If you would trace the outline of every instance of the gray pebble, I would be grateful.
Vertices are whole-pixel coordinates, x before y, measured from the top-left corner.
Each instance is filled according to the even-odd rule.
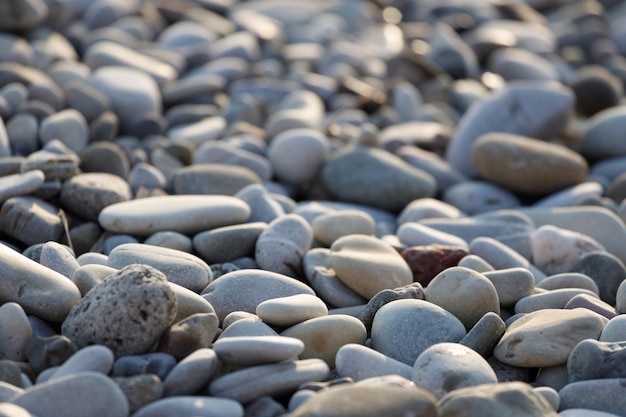
[[[110,374],[115,377],[124,376],[134,376],[144,374],[154,374],[163,381],[176,364],[176,359],[172,356],[168,354],[159,352],[150,353],[138,355],[126,355],[119,358],[114,362],[113,367]]]

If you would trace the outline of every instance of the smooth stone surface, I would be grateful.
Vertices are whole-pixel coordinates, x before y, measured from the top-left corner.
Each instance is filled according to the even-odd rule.
[[[497,376],[485,359],[472,349],[457,343],[439,343],[428,348],[419,355],[414,364],[411,379],[417,386],[430,392],[439,399],[448,393],[461,388],[470,387],[483,384],[494,384],[498,382]]]
[[[446,159],[451,165],[462,173],[471,177],[476,176],[476,171],[472,165],[470,156],[473,144],[483,134],[496,131],[527,136],[539,139],[547,139],[556,136],[565,126],[570,112],[574,103],[574,94],[566,89],[543,84],[532,83],[528,82],[507,86],[485,100],[477,103],[468,110],[460,120],[455,133],[446,151]]]
[[[467,249],[468,247],[468,243],[460,237],[428,227],[428,226],[415,222],[408,222],[401,225],[396,232],[396,234],[402,243],[408,246],[430,245],[435,244],[440,245],[455,246]]]
[[[234,311],[245,311],[251,313],[255,313],[257,306],[262,302],[270,299],[301,294],[315,295],[312,289],[296,279],[270,271],[244,269],[227,273],[221,276],[206,287],[202,295],[214,308],[221,322],[230,313]]]
[[[154,234],[145,239],[143,243],[149,245],[157,246],[172,249],[190,253],[193,251],[193,244],[191,238],[181,233],[169,231],[162,231]]]
[[[516,192],[544,195],[557,191],[563,188],[583,182],[587,174],[587,163],[580,155],[563,146],[527,137],[503,133],[489,133],[479,137],[472,147],[472,164],[480,176],[494,183]]]
[[[623,389],[626,382],[623,378],[609,378],[607,379],[581,381],[568,384],[559,391],[559,395],[561,400],[561,409],[566,410],[572,408],[583,408],[615,414],[619,416],[623,416],[626,409],[626,398],[622,395]]]
[[[364,212],[356,210],[345,210],[320,215],[314,219],[311,225],[314,237],[317,241],[326,246],[330,246],[338,239],[344,236],[354,234],[373,235],[375,231],[376,225],[374,220],[371,216]]]
[[[302,128],[298,129],[290,129],[275,136],[271,141],[267,149],[267,156],[271,162],[276,178],[282,182],[293,184],[307,184],[314,180],[323,165],[325,156],[328,152],[330,147],[328,139],[320,132],[316,130],[308,128]]]
[[[230,373],[213,380],[209,387],[210,396],[230,398],[244,404],[248,403],[265,395],[278,395],[292,392],[304,382],[323,381],[329,377],[330,371],[326,363],[318,358],[251,367]]]
[[[422,300],[406,299],[390,302],[379,309],[374,318],[371,331],[372,348],[392,358],[409,365],[413,365],[419,354],[434,344],[444,342],[458,342],[467,334],[463,323],[451,313],[436,305]]]
[[[216,314],[212,312],[210,313],[197,313],[189,316],[173,324],[164,332],[159,341],[158,348],[160,352],[168,353],[178,360],[182,359],[198,349],[210,347],[218,332],[219,323]]]
[[[438,274],[427,286],[425,292],[425,300],[443,308],[456,316],[463,324],[467,330],[471,329],[486,313],[493,312],[500,315],[500,304],[496,289],[490,280],[480,273],[463,267],[451,267]]]
[[[601,299],[606,302],[617,307],[618,291],[620,295],[619,299],[623,300],[623,292],[619,292],[619,288],[626,277],[626,268],[623,262],[615,256],[605,252],[590,252],[581,257],[576,264],[573,269],[576,272],[582,273],[592,278],[599,288],[599,294]],[[623,311],[622,301],[620,301],[619,311]]]
[[[399,417],[436,417],[438,413],[435,398],[427,391],[412,387],[384,386],[353,384],[349,384],[330,388],[316,395],[289,414],[289,417],[312,417],[316,416],[333,417],[374,417],[378,416]]]
[[[79,348],[91,344],[101,344],[110,348],[116,356],[145,353],[172,323],[177,311],[177,299],[167,282],[165,275],[149,265],[131,265],[110,276],[102,283],[93,289],[70,311],[61,328],[63,334],[71,339]]]
[[[193,247],[206,262],[210,264],[227,262],[232,260],[251,255],[254,251],[257,239],[263,231],[267,228],[267,224],[263,222],[251,222],[245,224],[221,227],[196,234],[193,238]]]
[[[582,155],[592,160],[599,160],[626,155],[626,147],[620,138],[619,131],[619,127],[626,118],[626,108],[622,106],[615,106],[599,112],[587,120],[582,135],[580,151]]]
[[[583,289],[558,289],[545,292],[536,293],[520,299],[515,305],[514,310],[516,314],[525,313],[545,309],[562,309],[575,297],[581,295],[589,296],[599,300],[596,294],[590,291]]]
[[[304,349],[299,356],[302,359],[318,358],[323,360],[328,364],[331,369],[335,368],[335,359],[337,351],[343,346],[350,343],[364,344],[367,338],[367,330],[361,321],[354,317],[342,314],[334,314],[329,316],[313,318],[295,325],[281,332],[280,335],[286,337],[292,337],[301,340],[304,344]]]
[[[145,405],[161,398],[163,391],[163,385],[159,377],[153,374],[143,374],[139,375],[126,377],[115,377],[113,379],[120,388],[128,400],[129,406],[129,411],[133,413],[137,410]]]
[[[616,378],[622,378],[626,376],[626,368],[624,360],[626,353],[626,343],[613,343],[601,342],[590,339],[586,339],[577,344],[570,354],[567,361],[568,379],[569,383],[586,380]]]
[[[250,214],[250,210],[247,204],[240,200],[229,196],[172,195],[151,197],[111,205],[102,210],[99,216],[99,223],[103,228],[116,233],[129,233],[142,236],[146,236],[161,231],[175,231],[185,234],[192,234],[211,229],[245,222]]]
[[[0,288],[0,299],[3,303],[14,302],[20,305],[28,314],[33,314],[48,321],[59,322],[63,321],[70,311],[82,299],[77,286],[64,276],[35,262],[4,245],[0,245],[0,271],[3,277],[3,284]]]
[[[24,243],[27,245],[32,245],[49,241],[59,241],[64,231],[63,226],[56,207],[48,202],[39,198],[31,196],[23,196],[21,197],[12,197],[2,204],[0,211],[0,229],[8,236]]]
[[[302,353],[305,348],[304,342],[296,338],[284,336],[232,336],[230,337],[221,338],[213,344],[213,349],[221,361],[231,364],[241,366],[253,366],[271,363],[281,362],[296,357]]]
[[[533,275],[536,282],[540,282],[546,275],[519,253],[515,251],[508,246],[494,239],[487,237],[478,237],[470,242],[470,253],[479,256],[485,260],[497,270],[513,268],[524,268],[529,270]]]
[[[626,316],[622,315],[619,315],[609,320],[609,321],[604,328],[600,337],[599,340],[603,342],[617,342],[626,341]]]
[[[533,261],[535,265],[547,274],[551,275],[573,271],[574,267],[581,257],[587,253],[594,251],[603,251],[605,248],[591,237],[564,229],[549,225],[542,225],[532,235]]]
[[[256,309],[256,315],[260,317],[263,321],[271,326],[285,327],[289,327],[313,318],[325,316],[329,313],[326,305],[320,298],[306,294],[301,294],[288,297],[275,298],[263,302],[258,305]]]
[[[127,243],[115,247],[109,254],[107,265],[113,268],[120,269],[133,264],[142,264],[149,265],[159,270],[166,276],[169,281],[198,293],[202,291],[211,281],[213,277],[210,267],[201,259],[189,253],[173,249],[137,243]]]
[[[133,414],[133,417],[167,417],[172,415],[202,417],[244,417],[244,410],[242,405],[235,401],[229,399],[182,395],[176,397],[159,399],[141,408]]]
[[[0,306],[0,357],[14,361],[24,361],[26,358],[25,349],[27,344],[33,336],[33,332],[26,313],[20,305],[14,302],[6,302]]]
[[[454,185],[446,189],[443,193],[443,200],[448,203],[456,207],[461,211],[466,213],[472,215],[498,210],[515,208],[521,205],[519,199],[511,192],[497,185],[484,181],[465,181]]]
[[[162,380],[166,377],[176,364],[176,358],[166,353],[156,352],[137,355],[125,355],[115,360],[111,374],[113,377],[124,377],[145,374],[153,374],[157,376]]]
[[[81,417],[87,415],[93,416],[124,417],[128,416],[129,412],[128,402],[125,396],[118,386],[108,377],[98,373],[90,372],[83,372],[36,385],[28,389],[22,394],[12,398],[11,402],[38,416],[63,417]],[[90,401],[76,401],[76,398],[89,398]],[[73,393],[72,396],[63,395],[69,392]]]
[[[501,307],[513,307],[519,300],[532,294],[535,287],[535,279],[532,274],[526,268],[506,268],[493,271],[487,271],[482,274],[493,283],[496,290]]]
[[[55,139],[59,140],[74,152],[81,152],[87,144],[88,140],[88,130],[87,121],[81,113],[73,109],[65,109],[42,120],[39,133],[42,143],[45,144]]]
[[[98,372],[104,375],[108,375],[112,368],[114,361],[114,354],[108,347],[101,345],[90,345],[79,350],[70,357],[49,376],[48,380],[60,378],[82,372]]]
[[[451,417],[461,415],[479,415],[485,417],[496,417],[505,415],[512,417],[557,417],[558,415],[547,400],[540,395],[534,392],[530,385],[520,382],[508,382],[497,384],[488,384],[456,390],[443,397],[439,402],[441,417]]]
[[[347,286],[363,297],[369,299],[383,289],[391,289],[410,284],[413,280],[413,275],[408,265],[395,249],[376,238],[362,235],[351,235],[340,238],[332,244],[329,262],[330,266],[335,272],[340,280]]]
[[[163,382],[163,397],[196,394],[202,387],[206,385],[213,376],[218,366],[218,357],[214,350],[209,348],[202,348],[195,351],[180,361],[167,375]]]
[[[598,286],[592,278],[582,273],[574,272],[558,274],[549,276],[540,281],[535,287],[547,290],[552,290],[564,288],[582,288],[591,291],[597,295],[599,295],[599,291]]]
[[[341,200],[380,208],[391,211],[400,211],[413,200],[420,198],[433,196],[436,190],[435,180],[427,173],[411,166],[399,158],[377,149],[362,147],[348,148],[331,155],[322,171],[323,182],[330,192]]]
[[[587,338],[598,339],[604,326],[604,322],[598,314],[583,309],[569,310],[545,309],[526,314],[511,324],[494,350],[494,357],[503,363],[515,366],[530,367],[541,367],[554,366],[566,363],[568,356],[577,344]]]
[[[183,194],[226,195],[233,196],[246,187],[252,184],[261,184],[261,178],[254,172],[246,167],[233,165],[211,164],[206,163],[187,166],[177,169],[173,172],[171,182],[175,194]]]
[[[336,371],[339,377],[348,377],[356,382],[370,378],[388,375],[398,375],[408,379],[411,379],[412,367],[396,360],[361,344],[347,344],[338,349],[335,360]]]
[[[41,170],[33,170],[22,174],[18,174],[8,175],[0,177],[0,203],[2,203],[10,198],[18,196],[31,194],[37,190],[44,182],[45,175]]]
[[[463,339],[457,343],[468,347],[475,351],[483,357],[488,358],[492,356],[493,350],[503,335],[506,329],[506,325],[500,316],[490,311],[484,315],[469,331]]]
[[[113,204],[131,200],[132,194],[129,185],[122,179],[116,175],[105,173],[87,173],[74,176],[63,183],[60,196],[63,207],[72,212],[87,220],[97,221],[99,213],[106,207]]]

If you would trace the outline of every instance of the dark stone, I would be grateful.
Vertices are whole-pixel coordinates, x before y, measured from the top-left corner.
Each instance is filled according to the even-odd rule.
[[[8,383],[13,385],[17,387],[21,387],[21,372],[19,367],[16,363],[11,360],[5,359],[0,359],[0,381]]]
[[[591,116],[604,109],[618,105],[623,94],[623,90],[621,81],[605,68],[597,65],[589,65],[581,68],[577,71],[571,86],[576,96],[576,107],[578,112],[585,116]]]
[[[612,254],[602,251],[594,251],[588,253],[581,257],[577,264],[573,268],[572,272],[578,272],[589,276],[595,281],[599,289],[600,298],[607,303],[615,306],[617,289],[623,280],[626,279],[626,268],[619,258]]]
[[[176,364],[176,360],[172,355],[165,353],[158,352],[139,355],[129,355],[120,357],[114,362],[111,375],[115,377],[122,376],[134,376],[142,374],[153,374],[164,380],[167,375]]]
[[[34,337],[26,344],[25,353],[28,361],[37,374],[48,368],[62,364],[78,350],[70,339],[61,335],[54,335],[46,337]]]
[[[163,384],[161,380],[157,375],[151,374],[142,374],[138,375],[125,377],[117,377],[113,378],[114,382],[118,385],[128,400],[130,413],[134,412],[145,405],[161,398],[163,393]]]
[[[378,310],[388,303],[400,299],[415,299],[424,300],[425,296],[424,291],[421,284],[418,282],[409,285],[391,290],[391,289],[382,290],[371,298],[359,318],[364,324],[369,333],[375,316]]]
[[[622,378],[626,378],[626,342],[601,342],[591,339],[586,339],[577,344],[570,354],[567,363],[568,376],[570,383],[579,381],[595,379]]]
[[[174,324],[165,332],[160,341],[158,350],[170,354],[179,360],[184,358],[198,349],[211,347],[219,326],[219,321],[216,313],[196,313]]]
[[[410,267],[413,274],[414,282],[418,282],[426,287],[435,276],[446,269],[450,267],[456,266],[461,259],[469,254],[468,251],[461,247],[439,245],[434,244],[432,245],[416,246],[410,247],[402,251],[401,255]]]

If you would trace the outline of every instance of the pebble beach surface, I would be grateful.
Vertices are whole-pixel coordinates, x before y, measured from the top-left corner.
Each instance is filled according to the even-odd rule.
[[[626,100],[626,3],[615,0],[376,0],[0,0],[0,417],[626,417]]]

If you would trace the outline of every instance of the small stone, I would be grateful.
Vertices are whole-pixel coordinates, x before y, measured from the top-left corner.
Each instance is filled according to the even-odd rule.
[[[503,269],[522,268],[528,269],[533,275],[536,282],[540,281],[547,275],[530,263],[528,259],[506,245],[494,239],[486,237],[479,237],[471,241],[470,246],[470,253],[477,255],[484,259],[497,270]]]
[[[301,128],[299,129],[290,129],[279,134],[273,138],[267,150],[267,155],[272,164],[276,177],[281,181],[291,184],[306,184],[312,182],[322,167],[326,153],[329,151],[330,146],[327,138],[319,131],[309,128]]]
[[[584,295],[598,299],[597,295],[590,291],[583,289],[558,289],[534,294],[524,297],[517,301],[514,310],[516,314],[525,313],[545,309],[563,309],[575,296]]]
[[[268,117],[264,127],[270,138],[275,138],[281,133],[290,130],[300,128],[309,128],[314,129],[319,128],[323,117],[324,106],[319,96],[310,91],[304,90],[300,90],[292,93],[283,98],[277,106],[276,110]]]
[[[149,265],[157,269],[165,275],[169,281],[184,287],[198,293],[202,291],[212,280],[212,273],[210,267],[202,260],[194,255],[178,250],[137,243],[125,243],[114,248],[109,254],[107,265],[113,268],[120,269],[133,264],[142,264]]]
[[[350,343],[364,344],[367,337],[367,332],[362,322],[355,318],[347,315],[337,314],[328,316],[313,318],[290,327],[282,332],[280,336],[291,337],[301,340],[304,344],[304,349],[299,356],[302,359],[318,358],[324,360],[331,369],[335,368],[335,359],[337,351],[343,346]]]
[[[24,361],[26,358],[26,348],[33,335],[32,329],[25,312],[21,306],[14,302],[6,302],[0,306],[0,358],[16,361]]]
[[[55,417],[78,417],[86,414],[95,417],[126,417],[129,413],[128,402],[124,394],[116,384],[106,376],[95,372],[83,372],[35,385],[27,389],[22,394],[12,398],[11,402],[23,408],[36,415]],[[89,398],[90,402],[76,401],[76,398]],[[73,392],[72,396],[63,395],[68,392]]]
[[[47,242],[48,241],[59,241],[63,232],[63,226],[56,207],[46,201],[30,196],[14,197],[3,203],[0,212],[0,228],[6,234],[28,245]]]
[[[383,289],[395,288],[413,283],[413,275],[409,267],[402,257],[391,247],[376,238],[362,235],[351,235],[340,238],[332,244],[329,264],[341,281],[360,295],[368,299]]]
[[[217,333],[219,324],[215,313],[196,313],[185,318],[173,324],[162,336],[159,343],[158,350],[169,354],[179,360],[199,349],[211,347],[213,341]]]
[[[581,67],[575,72],[574,77],[570,85],[576,96],[576,107],[578,112],[585,116],[591,116],[605,109],[617,106],[623,94],[623,90],[619,78],[614,75],[606,68],[600,65],[586,65]]]
[[[467,242],[461,238],[454,235],[437,230],[416,222],[408,222],[402,224],[398,229],[396,233],[399,239],[404,245],[409,246],[435,245],[450,246],[456,246],[467,250]]]
[[[193,165],[204,164],[218,164],[240,166],[247,168],[256,173],[262,181],[269,181],[273,175],[273,168],[271,162],[265,157],[236,145],[222,141],[216,140],[205,142],[196,149],[193,159]]]
[[[358,344],[346,344],[338,350],[335,358],[335,362],[337,374],[341,377],[348,377],[357,382],[368,378],[389,375],[399,375],[410,380],[413,367],[393,359],[365,346]]]
[[[3,203],[7,200],[13,197],[31,194],[37,190],[43,183],[45,177],[43,172],[39,170],[34,170],[21,174],[14,174],[0,177],[0,203]]]
[[[470,330],[463,339],[457,343],[472,349],[485,358],[492,356],[493,350],[506,330],[506,326],[503,320],[496,313],[490,312],[484,315]]]
[[[77,348],[69,338],[61,335],[54,335],[46,337],[34,337],[28,341],[25,348],[25,352],[28,362],[36,373],[40,373],[49,368],[61,365],[76,352]]]
[[[231,364],[241,366],[253,366],[286,361],[294,358],[301,354],[305,348],[304,343],[300,340],[292,337],[280,336],[233,336],[229,337],[221,338],[212,346],[221,361]]]
[[[330,371],[325,361],[318,359],[308,359],[251,367],[230,373],[213,380],[209,387],[210,396],[230,398],[235,400],[242,404],[247,404],[265,395],[278,395],[292,393],[304,382],[323,381],[329,377]]]
[[[454,185],[446,189],[443,194],[443,200],[448,203],[456,207],[461,211],[473,215],[498,210],[515,208],[521,205],[517,197],[509,191],[501,187],[490,182],[482,181],[465,181]]]
[[[581,381],[568,384],[559,391],[559,395],[561,402],[560,408],[564,410],[575,408],[582,408],[614,414],[619,416],[623,415],[623,410],[626,409],[626,398],[619,393],[623,392],[624,384],[624,378],[608,378],[593,380]],[[592,414],[587,415],[592,416]]]
[[[214,228],[241,223],[247,220],[250,213],[248,205],[237,198],[226,196],[179,195],[144,198],[110,205],[101,211],[99,218],[100,224],[106,229],[116,233],[129,233],[146,236],[159,231],[175,231],[186,234],[191,234]]]
[[[48,380],[56,379],[83,372],[98,372],[104,375],[108,375],[112,368],[114,360],[113,352],[105,346],[99,345],[90,345],[78,350],[51,374]]]
[[[270,299],[300,294],[314,295],[313,290],[309,287],[296,279],[280,274],[269,271],[259,270],[248,270],[244,269],[225,274],[209,284],[204,290],[202,295],[214,308],[219,318],[221,323],[226,315],[234,311],[245,311],[251,313],[255,313],[257,306],[262,302]]]
[[[381,150],[364,147],[357,147],[344,149],[330,156],[323,169],[322,176],[325,185],[339,200],[372,206],[391,211],[400,211],[413,200],[424,197],[431,197],[435,192],[436,185],[434,178],[423,171],[413,167],[396,157]]]
[[[369,331],[370,330],[375,316],[379,309],[386,304],[399,299],[416,299],[423,300],[425,296],[424,290],[420,283],[414,283],[393,290],[387,289],[383,290],[378,293],[368,301],[359,317]]]
[[[210,264],[227,262],[253,254],[257,240],[263,231],[267,229],[267,224],[263,222],[248,222],[248,223],[211,229],[197,234],[193,238],[193,247],[199,254],[203,260]]]
[[[17,388],[19,388],[22,386],[21,379],[21,371],[19,366],[14,361],[7,359],[0,359],[0,382],[12,385]],[[0,394],[0,399],[2,396]]]
[[[25,1],[9,0],[0,7],[0,29],[3,31],[16,31],[28,30],[34,28],[45,20],[48,15],[49,10],[47,5],[44,1],[38,0],[29,0]]]
[[[479,415],[483,417],[496,417],[504,415],[512,417],[555,417],[559,416],[545,398],[533,391],[530,385],[520,382],[507,382],[496,384],[488,384],[456,390],[443,397],[439,402],[441,416],[468,415]]]
[[[39,262],[40,264],[58,272],[67,277],[71,278],[76,270],[80,267],[71,249],[68,247],[59,243],[50,241],[46,243],[42,246]]]
[[[624,365],[624,358],[626,354],[626,342],[620,342],[616,343],[604,342],[589,339],[584,340],[577,344],[568,357],[567,366],[569,383],[586,380],[616,378],[622,378],[626,377],[626,368]]]
[[[584,309],[569,310],[545,309],[526,314],[511,324],[494,350],[494,357],[505,364],[526,367],[544,367],[560,365],[566,363],[568,356],[577,344],[587,338],[598,339],[605,324],[600,315]]]
[[[626,310],[626,306],[622,306],[622,301],[618,306],[616,304],[618,291],[620,295],[620,300],[623,298],[619,288],[626,277],[626,268],[623,262],[615,256],[609,253],[596,251],[583,254],[572,269],[573,271],[587,275],[594,281],[599,289],[599,295],[602,300],[612,305],[616,305],[618,311],[622,312]]]
[[[571,273],[556,274],[545,278],[535,285],[537,288],[541,288],[547,290],[551,290],[565,288],[580,288],[589,290],[599,296],[599,291],[598,286],[592,278],[582,273],[574,272],[569,272]]]
[[[40,128],[40,135],[41,141],[45,144],[54,139],[58,139],[70,149],[77,153],[82,151],[87,144],[88,138],[88,130],[87,121],[81,113],[73,109],[66,109],[57,113],[42,120]]]
[[[438,399],[448,393],[461,388],[477,386],[483,384],[494,384],[498,382],[495,373],[485,359],[473,350],[458,343],[438,343],[428,348],[419,355],[414,363],[411,380],[419,387],[431,392]]]
[[[261,180],[259,176],[251,170],[242,166],[215,164],[204,163],[185,167],[178,169],[173,173],[171,181],[175,194],[227,195],[233,196],[246,187],[252,184],[260,184]]]
[[[485,277],[490,280],[496,289],[501,307],[512,307],[521,299],[533,294],[535,286],[535,279],[532,274],[525,268],[507,268],[494,271],[488,271],[483,273]]]
[[[210,140],[216,140],[222,136],[226,127],[226,123],[225,119],[219,116],[209,116],[192,123],[172,127],[168,130],[167,135],[173,142],[187,142],[192,143],[197,147]]]
[[[585,127],[582,133],[582,139],[580,143],[580,153],[591,161],[601,160],[626,155],[626,148],[620,138],[619,129],[626,117],[626,109],[622,106],[614,106],[601,111],[595,114],[587,120]]]
[[[344,236],[354,234],[373,235],[375,231],[375,222],[373,218],[365,212],[354,210],[345,210],[321,215],[315,218],[311,225],[315,239],[326,246],[330,246],[338,239]]]
[[[165,353],[157,352],[138,355],[126,355],[119,358],[115,361],[111,374],[114,377],[120,377],[133,376],[145,374],[153,374],[157,376],[163,381],[176,364],[176,359],[172,356]]]
[[[183,415],[201,417],[244,417],[244,410],[241,404],[236,401],[228,399],[197,396],[183,396],[159,399],[146,405],[133,414],[134,417],[162,417],[174,415]]]
[[[179,232],[165,231],[161,231],[151,235],[145,239],[143,243],[149,245],[157,246],[189,253],[193,252],[193,244],[191,239],[187,236]]]
[[[455,315],[464,325],[468,331],[488,312],[500,313],[500,304],[495,286],[483,275],[470,269],[459,267],[451,267],[437,275],[426,288],[425,293],[426,301],[436,304]]]
[[[123,179],[126,178],[130,169],[130,164],[127,156],[118,144],[110,142],[97,141],[89,144],[80,154],[81,164],[80,162],[81,169],[85,172],[90,172],[107,173],[115,175]]]
[[[163,382],[163,397],[186,395],[194,395],[204,386],[208,383],[217,369],[218,365],[218,359],[214,349],[202,348],[195,351],[180,361],[167,375]]]
[[[453,246],[447,246],[439,244],[431,244],[420,246],[413,246],[402,251],[401,255],[409,266],[413,274],[413,281],[418,282],[426,287],[432,280],[437,275],[446,269],[457,265],[461,259],[467,256],[468,252],[463,247]]]
[[[168,285],[165,275],[152,267],[145,265],[131,265],[121,270],[93,289],[72,309],[62,326],[62,333],[67,336],[80,348],[93,343],[106,345],[118,356],[128,354],[138,354],[146,352],[158,339],[163,332],[171,325],[176,314],[177,302],[175,295]]]
[[[480,176],[492,182],[515,192],[530,194],[549,194],[569,186],[581,183],[585,180],[587,173],[587,163],[580,155],[562,146],[522,136],[503,133],[489,133],[478,137],[472,148],[472,164]]]
[[[317,297],[306,294],[301,294],[288,297],[275,298],[263,302],[258,305],[256,309],[256,314],[265,322],[271,326],[284,327],[289,327],[313,318],[325,316],[328,314],[328,309],[324,302]]]
[[[390,302],[379,309],[374,319],[371,330],[372,348],[396,360],[412,366],[419,354],[434,344],[444,342],[459,342],[466,334],[465,326],[453,314],[434,304],[421,300],[406,299]]]
[[[237,193],[235,196],[249,205],[251,211],[249,219],[250,222],[262,222],[269,223],[281,216],[285,214],[285,211],[279,202],[272,197],[268,189],[261,185],[253,184],[247,186]]]
[[[129,406],[129,412],[133,413],[142,407],[161,398],[163,391],[163,385],[161,381],[156,375],[150,374],[145,374],[127,377],[117,377],[112,379],[118,386],[127,398]]]
[[[545,225],[540,227],[532,234],[533,258],[535,265],[545,272],[550,275],[573,271],[575,265],[584,254],[594,251],[603,251],[604,247],[592,238],[588,236],[563,229],[553,226]]]

